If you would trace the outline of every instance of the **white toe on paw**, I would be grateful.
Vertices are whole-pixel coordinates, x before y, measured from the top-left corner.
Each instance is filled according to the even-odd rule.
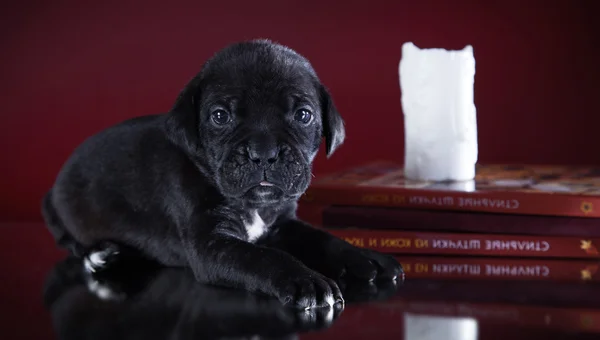
[[[84,262],[84,266],[87,271],[92,273],[95,272],[95,269],[93,265],[90,260],[86,257],[83,262]]]
[[[121,295],[115,292],[108,286],[103,285],[96,281],[88,281],[88,287],[89,291],[96,295],[99,299],[104,300],[119,300],[123,297]]]
[[[107,254],[102,252],[94,252],[89,255],[89,260],[95,265],[102,265],[106,263],[106,260]]]
[[[103,250],[94,252],[89,255],[90,260],[95,264],[99,264],[100,265],[105,264],[110,256],[114,256],[118,254],[119,252],[115,250],[109,249],[108,248]]]
[[[103,267],[107,264],[107,259],[112,256],[118,253],[108,249],[104,249],[106,250],[92,252],[84,258],[84,265],[87,271],[91,272],[95,272],[99,269]]]
[[[332,322],[334,317],[334,308],[330,307],[331,308],[328,308],[327,312],[324,317],[325,322],[328,324]]]
[[[335,302],[332,294],[327,294],[325,297],[325,301],[329,306],[333,306]]]

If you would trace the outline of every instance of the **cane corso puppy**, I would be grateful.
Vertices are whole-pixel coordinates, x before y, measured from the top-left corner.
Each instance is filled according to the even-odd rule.
[[[189,268],[199,282],[239,288],[274,296],[284,303],[303,308],[328,305],[343,301],[336,279],[342,278],[395,280],[402,272],[401,266],[392,257],[353,246],[296,218],[297,201],[310,184],[311,165],[324,138],[328,157],[344,142],[345,134],[344,123],[329,93],[306,58],[289,48],[267,40],[253,40],[232,44],[211,57],[181,92],[168,113],[130,119],[93,135],[77,147],[60,171],[54,184],[43,200],[43,215],[57,243],[75,255],[85,257],[87,270],[100,270],[119,257],[119,246],[133,247],[142,255],[163,265]]]

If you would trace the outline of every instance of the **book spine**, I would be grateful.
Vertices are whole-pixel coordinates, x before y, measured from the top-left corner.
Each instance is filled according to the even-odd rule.
[[[351,227],[371,229],[411,230],[420,231],[451,232],[470,232],[486,234],[515,234],[528,235],[600,237],[600,219],[573,217],[538,216],[450,211],[434,211],[418,209],[389,208],[349,206],[329,206],[318,210],[322,214],[320,225],[327,228],[334,227]]]
[[[586,281],[595,282],[600,281],[599,265],[598,261],[570,260],[556,260],[552,259],[546,260],[505,258],[449,257],[427,256],[395,256],[402,265],[407,278],[430,279],[459,279],[492,280],[525,280],[558,281]]]
[[[331,205],[345,205],[412,208],[417,209],[448,210],[482,212],[492,212],[506,214],[518,214],[556,216],[568,216],[600,218],[600,198],[562,194],[535,194],[523,192],[481,192],[463,193],[447,191],[403,190],[386,187],[377,188],[354,186],[330,186],[320,185],[310,187],[301,198],[301,202]]]
[[[566,258],[600,258],[600,254],[596,247],[600,240],[595,238],[587,239],[572,237],[551,237],[489,234],[462,234],[446,233],[356,229],[348,228],[344,229],[322,229],[353,245],[386,253],[399,254],[467,255],[521,257]]]

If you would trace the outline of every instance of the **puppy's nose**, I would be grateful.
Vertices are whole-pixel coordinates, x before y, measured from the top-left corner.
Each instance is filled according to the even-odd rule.
[[[257,164],[264,166],[266,165],[273,164],[277,160],[280,150],[274,141],[264,140],[262,141],[258,141],[252,142],[247,145],[247,151],[249,159]]]
[[[272,164],[277,160],[279,152],[279,148],[275,147],[262,148],[258,148],[250,146],[248,146],[248,156],[250,160],[258,164],[263,165]]]

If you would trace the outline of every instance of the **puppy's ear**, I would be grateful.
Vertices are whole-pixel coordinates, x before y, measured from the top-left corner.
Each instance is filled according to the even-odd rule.
[[[328,158],[332,155],[335,150],[345,141],[345,131],[344,122],[342,118],[334,104],[329,91],[321,84],[320,89],[321,104],[323,131],[323,136],[326,142],[326,153]]]
[[[194,77],[188,83],[180,92],[171,110],[171,111],[176,112],[196,112],[197,107],[197,98],[199,98],[199,89],[201,77],[199,74]]]
[[[200,76],[196,76],[181,90],[169,114],[167,126],[170,138],[180,145],[184,147],[190,152],[194,152],[198,149],[199,129],[199,108],[198,101],[200,97],[200,92],[199,88],[200,82]]]

